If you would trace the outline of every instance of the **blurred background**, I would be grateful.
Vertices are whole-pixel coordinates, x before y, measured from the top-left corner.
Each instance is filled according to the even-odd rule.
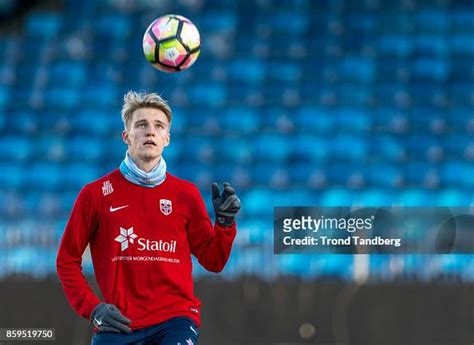
[[[474,337],[474,259],[472,255],[273,255],[273,206],[471,206],[474,201],[474,2],[469,0],[281,0],[155,0],[58,0],[54,1],[0,0],[0,322],[0,327],[56,327],[57,344],[89,344],[91,328],[88,322],[77,317],[67,303],[54,273],[57,248],[76,195],[83,185],[119,166],[126,148],[121,139],[122,124],[120,114],[123,94],[130,89],[160,92],[173,108],[172,144],[163,153],[171,173],[198,184],[212,216],[210,189],[212,181],[231,181],[240,195],[243,206],[238,218],[238,233],[229,263],[220,275],[210,274],[195,264],[196,293],[203,301],[203,323],[201,344],[432,344],[472,344]],[[167,75],[152,68],[142,54],[142,36],[152,19],[168,13],[182,14],[192,20],[201,32],[201,56],[189,71]],[[83,267],[94,286],[91,258],[86,252]]]

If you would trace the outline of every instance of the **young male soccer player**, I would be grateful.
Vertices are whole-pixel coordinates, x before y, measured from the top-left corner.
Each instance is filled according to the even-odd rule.
[[[92,321],[97,331],[92,340],[92,344],[133,344],[188,345],[197,344],[200,324],[200,302],[193,293],[191,253],[209,271],[218,272],[222,270],[228,259],[236,232],[235,217],[240,208],[240,201],[231,185],[225,182],[222,193],[217,183],[212,184],[212,200],[216,215],[216,224],[212,225],[200,193],[195,186],[168,173],[162,151],[170,143],[171,110],[168,105],[159,95],[130,92],[125,95],[122,116],[125,127],[122,136],[128,148],[125,158],[118,169],[84,187],[78,195],[64,233],[57,257],[57,271],[68,301],[78,314]],[[103,295],[103,302],[93,293],[82,274],[81,265],[82,254],[89,243],[97,282]]]

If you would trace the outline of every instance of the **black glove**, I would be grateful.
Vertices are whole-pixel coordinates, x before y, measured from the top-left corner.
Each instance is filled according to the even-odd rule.
[[[221,225],[228,227],[233,225],[235,217],[237,213],[240,209],[240,200],[237,196],[234,190],[228,182],[223,182],[224,189],[223,194],[220,193],[220,189],[218,183],[214,182],[212,185],[212,201],[216,216],[216,222]]]
[[[93,324],[99,331],[108,332],[120,333],[121,332],[130,333],[132,332],[128,325],[132,322],[120,313],[119,309],[115,305],[111,304],[99,303],[93,310],[91,316],[91,320]]]

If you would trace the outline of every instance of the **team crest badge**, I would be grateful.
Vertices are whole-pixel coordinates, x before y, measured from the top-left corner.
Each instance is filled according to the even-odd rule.
[[[172,203],[170,200],[164,199],[160,199],[160,208],[161,212],[165,215],[169,215],[172,211]]]
[[[112,183],[108,180],[104,182],[103,181],[102,191],[104,196],[111,194],[114,190],[113,191]]]

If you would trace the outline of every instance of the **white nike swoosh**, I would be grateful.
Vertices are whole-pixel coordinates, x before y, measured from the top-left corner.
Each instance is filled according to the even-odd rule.
[[[110,207],[110,212],[114,212],[127,207],[130,205],[124,205],[126,206],[122,206],[114,208],[111,206]]]
[[[102,321],[97,319],[98,318],[94,318],[96,325],[99,326],[102,324]]]

